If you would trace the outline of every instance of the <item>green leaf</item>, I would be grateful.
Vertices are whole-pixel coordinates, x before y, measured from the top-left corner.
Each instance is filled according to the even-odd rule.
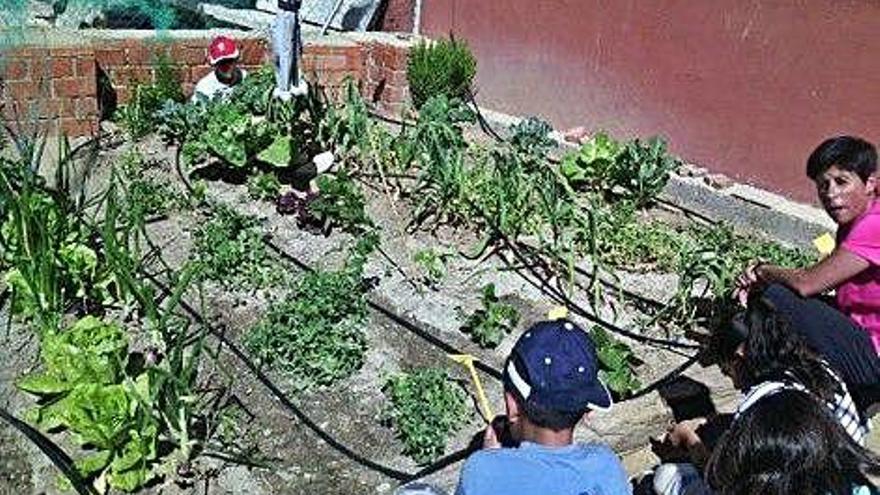
[[[293,148],[291,138],[287,136],[278,135],[269,146],[258,154],[257,158],[262,161],[269,163],[276,167],[287,167],[291,164],[293,157]]]
[[[111,451],[107,450],[102,450],[97,452],[90,454],[85,457],[78,459],[75,464],[78,470],[82,475],[87,477],[104,469],[109,463],[111,459]]]
[[[22,378],[16,383],[17,387],[24,391],[39,395],[53,395],[71,390],[72,384],[56,377],[43,374],[38,374],[34,375],[29,375]]]

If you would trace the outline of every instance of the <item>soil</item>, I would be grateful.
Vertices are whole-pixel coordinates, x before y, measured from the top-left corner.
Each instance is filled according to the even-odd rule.
[[[381,226],[383,255],[372,256],[365,273],[378,282],[369,295],[370,299],[457,348],[499,369],[516,338],[530,323],[542,318],[555,304],[528,272],[512,270],[497,254],[472,261],[456,255],[447,259],[447,276],[433,289],[426,287],[413,256],[421,248],[467,251],[481,239],[467,229],[441,228],[435,232],[409,231],[405,203],[367,188],[369,215]],[[208,337],[208,345],[219,359],[204,360],[200,372],[203,387],[228,387],[227,400],[238,405],[230,442],[252,447],[250,459],[267,461],[268,468],[249,467],[202,455],[196,463],[197,484],[184,488],[169,482],[149,488],[146,493],[350,494],[391,493],[399,482],[367,467],[324,441],[215,338]],[[468,374],[437,348],[385,316],[373,311],[363,328],[369,345],[365,363],[354,375],[330,387],[299,393],[290,378],[265,370],[293,405],[317,427],[364,459],[410,474],[421,467],[402,454],[402,444],[380,418],[386,403],[381,388],[386,373],[423,366],[438,366],[447,369],[469,391],[473,390]],[[717,370],[695,366],[687,370],[676,387],[618,403],[612,412],[599,412],[576,431],[577,440],[605,442],[621,454],[630,473],[636,476],[656,462],[649,448],[648,437],[662,433],[669,420],[693,415],[700,411],[668,407],[705,396],[704,406],[728,411],[737,395]],[[293,218],[277,215],[272,204],[247,200],[244,185],[210,181],[209,197],[260,218],[269,237],[283,251],[312,266],[335,266],[352,238],[338,232],[326,237],[299,230]],[[53,467],[18,434],[0,426],[0,493],[58,493]],[[209,284],[203,314],[236,345],[265,311],[269,300],[280,297],[278,290],[235,291]],[[482,350],[459,330],[466,315],[478,308],[482,286],[494,282],[499,296],[519,309],[521,321],[496,350]],[[20,417],[34,401],[11,386],[14,379],[37,362],[37,349],[25,330],[14,324],[10,343],[0,346],[0,394],[10,411]],[[182,210],[148,226],[167,263],[177,267],[190,256],[192,233],[203,218]],[[642,361],[636,372],[644,385],[654,382],[687,361],[687,354],[622,338]],[[624,288],[654,299],[663,299],[675,289],[676,277],[665,274],[620,274]],[[601,317],[638,333],[652,333],[638,327],[639,308],[609,295],[608,305],[600,310]],[[173,151],[153,138],[137,144],[147,158],[161,162],[161,173],[184,194],[173,168]],[[448,439],[447,453],[463,450],[483,427],[475,407],[470,420]],[[461,465],[458,461],[425,478],[452,493]],[[503,411],[501,383],[485,373],[479,373],[495,411]],[[104,165],[116,162],[123,150],[115,148],[102,151]],[[582,293],[573,297],[581,306],[590,307]],[[279,260],[286,271],[297,273],[297,267]],[[593,323],[573,316],[586,329]],[[65,446],[63,435],[51,436]]]

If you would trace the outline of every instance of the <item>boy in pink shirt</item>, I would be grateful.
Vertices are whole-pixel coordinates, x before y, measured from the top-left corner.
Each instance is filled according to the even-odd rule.
[[[825,140],[810,156],[807,162],[807,176],[816,183],[818,196],[825,210],[838,226],[837,247],[828,257],[810,267],[789,268],[758,262],[751,265],[738,277],[736,295],[743,303],[751,292],[759,289],[770,302],[793,323],[793,328],[801,334],[813,350],[824,356],[859,398],[860,406],[865,409],[880,398],[880,296],[880,201],[877,197],[877,150],[871,143],[857,137],[843,136]],[[836,288],[835,306],[827,305],[816,297]]]

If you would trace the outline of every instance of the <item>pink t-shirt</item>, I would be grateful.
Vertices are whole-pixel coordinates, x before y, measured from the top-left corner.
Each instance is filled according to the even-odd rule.
[[[868,331],[876,350],[880,355],[880,200],[875,200],[864,215],[855,220],[849,227],[838,229],[838,244],[844,249],[870,262],[869,267],[837,288],[836,299],[838,309],[847,315],[859,325]]]

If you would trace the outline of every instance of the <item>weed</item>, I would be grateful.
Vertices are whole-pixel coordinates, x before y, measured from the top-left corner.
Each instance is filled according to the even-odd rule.
[[[260,200],[273,201],[279,197],[282,185],[274,173],[259,173],[248,178],[247,184],[248,194],[251,199]]]
[[[590,335],[595,345],[600,367],[599,376],[609,389],[620,397],[627,397],[641,388],[641,384],[635,375],[633,369],[634,354],[628,346],[614,338],[600,327],[595,326],[590,330]]]
[[[482,288],[482,307],[468,317],[462,329],[465,333],[470,333],[473,340],[483,348],[493,348],[498,346],[506,335],[519,323],[519,313],[513,306],[500,301],[496,295],[494,284],[488,284]]]
[[[439,457],[444,451],[448,436],[463,427],[470,417],[466,393],[461,386],[451,380],[444,370],[433,368],[424,368],[412,372],[393,374],[386,379],[383,390],[390,403],[384,411],[383,417],[389,422],[404,445],[404,453],[410,456],[419,464],[425,464]]]
[[[431,97],[442,96],[451,99],[455,98],[465,100],[470,89],[476,72],[476,60],[465,42],[454,40],[439,40],[435,42],[422,42],[411,49],[407,67],[407,76],[413,102],[416,108],[420,109]]]
[[[235,288],[250,288],[263,287],[279,282],[282,276],[276,265],[272,264],[267,254],[258,223],[255,219],[236,213],[232,208],[221,205],[216,208],[211,219],[199,228],[195,234],[195,258],[201,269],[201,276],[206,280],[211,280]]]

